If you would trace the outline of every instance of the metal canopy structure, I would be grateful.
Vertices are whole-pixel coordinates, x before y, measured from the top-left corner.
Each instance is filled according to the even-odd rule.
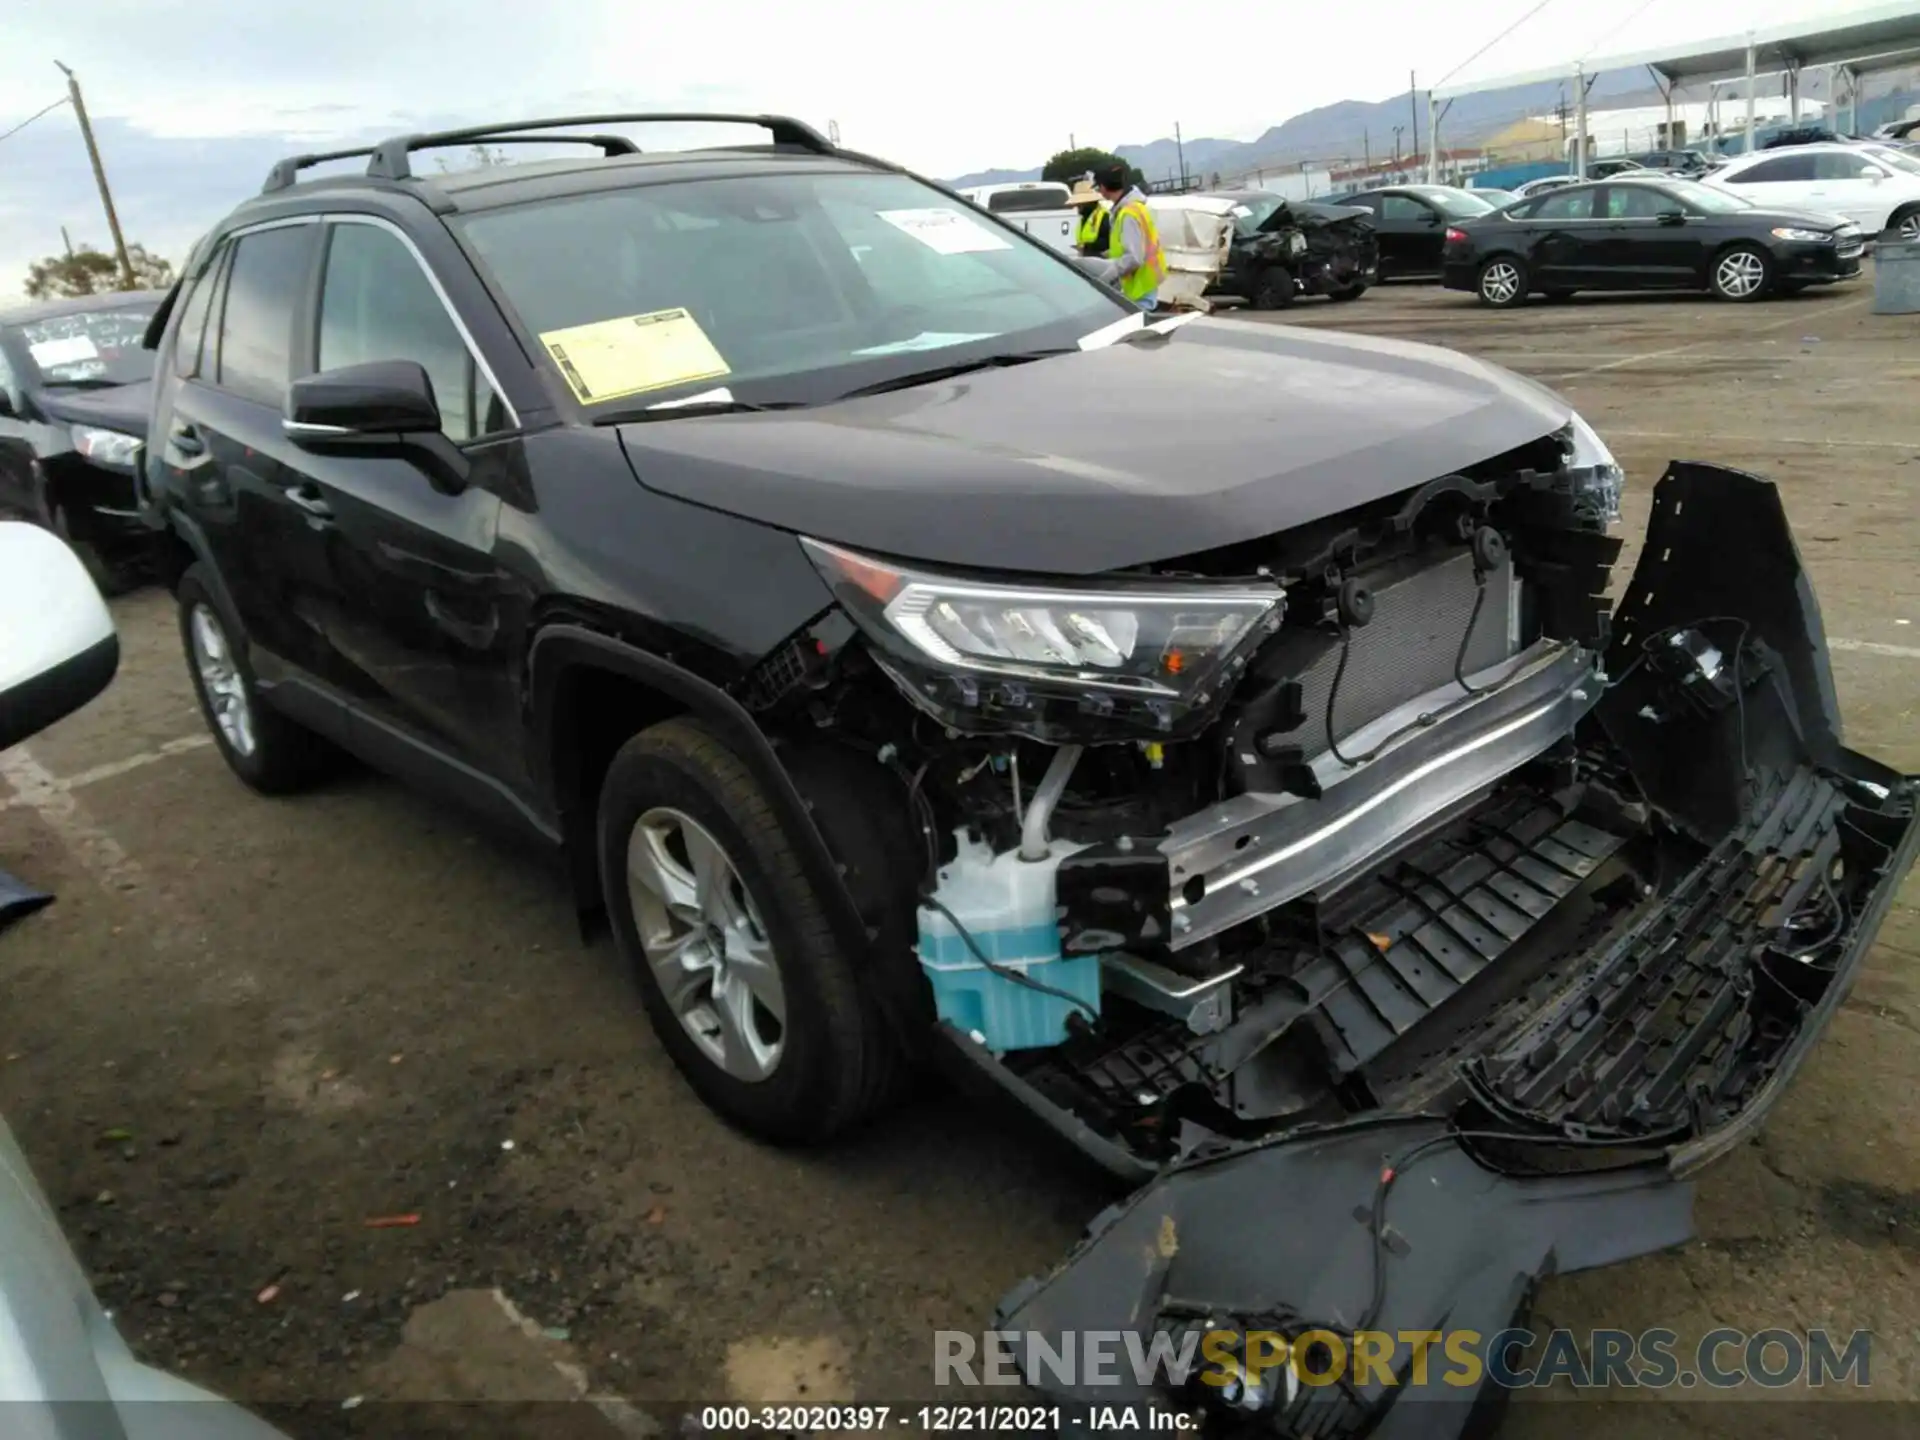
[[[1837,101],[1839,80],[1845,80],[1850,103],[1857,109],[1860,76],[1920,62],[1920,4],[1913,0],[1893,0],[1825,16],[1760,28],[1747,33],[1664,48],[1587,57],[1562,66],[1439,87],[1429,94],[1429,122],[1440,117],[1442,105],[1456,96],[1573,78],[1578,102],[1576,164],[1583,176],[1587,159],[1585,94],[1592,77],[1602,72],[1643,67],[1651,71],[1671,106],[1676,85],[1708,83],[1712,95],[1724,82],[1744,82],[1747,101],[1746,149],[1754,148],[1753,81],[1762,76],[1786,75],[1794,116],[1798,118],[1799,76],[1806,69],[1829,69],[1837,81],[1832,93]]]

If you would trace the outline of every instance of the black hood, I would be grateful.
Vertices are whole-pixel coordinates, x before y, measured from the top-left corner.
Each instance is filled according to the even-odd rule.
[[[1756,224],[1789,226],[1827,231],[1833,231],[1851,222],[1845,215],[1808,208],[1756,208],[1736,212],[1736,218]]]
[[[48,419],[100,427],[146,439],[153,390],[149,380],[109,388],[91,389],[61,387],[43,388],[37,392],[38,404]]]
[[[881,553],[960,566],[1054,574],[1089,574],[1176,557],[1285,530],[1396,492],[1539,439],[1568,422],[1568,404],[1535,383],[1456,352],[1385,339],[1201,319],[1163,338],[1126,343],[795,412],[686,418],[621,427],[640,481],[657,491],[802,533]]]

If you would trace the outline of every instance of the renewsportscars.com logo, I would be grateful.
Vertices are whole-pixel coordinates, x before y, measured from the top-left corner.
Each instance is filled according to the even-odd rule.
[[[1178,1390],[1194,1384],[1237,1391],[1336,1385],[1469,1389],[1488,1383],[1515,1390],[1564,1383],[1583,1388],[1713,1388],[1847,1385],[1864,1388],[1870,1383],[1871,1333],[1857,1329],[1843,1338],[1820,1328],[1803,1333],[1780,1328],[1749,1332],[1726,1327],[1710,1331],[1688,1346],[1673,1330],[1551,1330],[1542,1334],[1516,1327],[1486,1335],[1476,1331],[1361,1331],[1347,1337],[1320,1328],[1291,1336],[1274,1331],[1195,1328],[1181,1332],[1085,1331],[1050,1337],[1028,1332],[934,1332],[934,1379],[939,1386],[1055,1385],[1067,1388],[1125,1385]]]

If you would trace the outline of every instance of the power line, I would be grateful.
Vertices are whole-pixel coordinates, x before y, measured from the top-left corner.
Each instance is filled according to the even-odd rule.
[[[54,109],[70,102],[70,97],[63,96],[56,100],[0,134],[0,141],[7,139]]]
[[[1465,60],[1430,85],[1430,91],[1444,85],[1447,81],[1470,65],[1548,6],[1554,0],[1538,0],[1525,14],[1497,34]]]
[[[1643,15],[1658,0],[1642,0],[1641,4],[1619,23],[1592,43],[1580,58],[1584,60]]]

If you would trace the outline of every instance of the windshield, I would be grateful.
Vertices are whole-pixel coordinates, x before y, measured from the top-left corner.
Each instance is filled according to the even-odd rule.
[[[1920,174],[1920,160],[1902,151],[1890,147],[1874,146],[1866,147],[1874,159],[1909,173]]]
[[[815,403],[893,377],[991,355],[1061,349],[1133,312],[1066,262],[918,181],[902,175],[787,173],[636,186],[479,213],[456,222],[466,241],[583,405],[619,400],[643,406],[686,390],[746,389],[757,402]],[[948,351],[931,364],[920,352]]]
[[[151,306],[81,312],[32,320],[13,326],[43,385],[106,388],[151,380],[154,369],[154,353],[142,348],[143,335],[156,307]]]
[[[1283,197],[1272,194],[1263,194],[1257,197],[1243,198],[1237,201],[1233,211],[1235,232],[1246,237],[1257,233],[1262,225],[1285,203]]]
[[[1698,210],[1707,213],[1727,213],[1752,208],[1752,202],[1708,185],[1676,180],[1667,182],[1665,188]]]

